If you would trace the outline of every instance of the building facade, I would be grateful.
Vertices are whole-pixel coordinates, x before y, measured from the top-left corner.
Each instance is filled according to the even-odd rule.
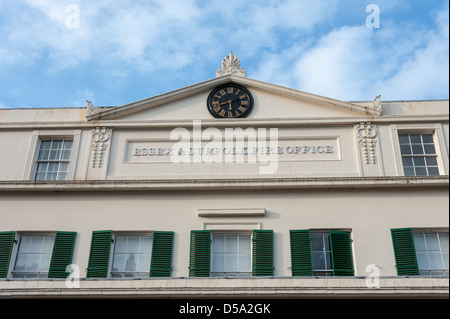
[[[448,249],[449,101],[398,101],[344,102],[246,78],[236,57],[230,54],[223,62],[214,79],[118,107],[97,107],[89,101],[85,108],[29,109],[1,109],[0,117],[0,297],[239,297],[285,298],[290,297],[448,297]]]

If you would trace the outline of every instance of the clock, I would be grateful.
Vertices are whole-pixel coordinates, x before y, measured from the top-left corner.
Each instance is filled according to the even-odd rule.
[[[227,84],[215,88],[209,95],[207,101],[207,106],[210,114],[216,118],[244,118],[251,112],[253,105],[253,98],[250,92],[243,86],[236,84]]]

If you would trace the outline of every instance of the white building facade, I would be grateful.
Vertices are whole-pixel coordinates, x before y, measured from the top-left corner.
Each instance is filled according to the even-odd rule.
[[[449,101],[400,101],[344,102],[246,78],[236,58],[231,54],[223,62],[216,78],[171,92],[118,107],[96,107],[89,101],[86,108],[54,109],[0,109],[0,297],[206,297],[400,297],[448,297],[448,249]]]

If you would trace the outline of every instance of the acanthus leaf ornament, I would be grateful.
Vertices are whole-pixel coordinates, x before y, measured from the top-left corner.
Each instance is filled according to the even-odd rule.
[[[240,67],[240,61],[231,51],[230,54],[223,59],[222,62],[222,66],[221,70],[220,67],[216,72],[216,77],[219,77],[229,75],[236,75],[244,77],[246,77],[246,73],[244,69]]]

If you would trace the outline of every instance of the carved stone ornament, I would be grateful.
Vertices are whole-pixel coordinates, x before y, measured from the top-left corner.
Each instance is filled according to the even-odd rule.
[[[103,127],[103,128],[98,127],[91,130],[91,168],[101,168],[103,163],[103,157],[104,152],[107,148],[111,137],[112,129],[107,128]]]
[[[246,73],[244,69],[240,67],[240,61],[231,51],[230,54],[223,59],[222,62],[222,69],[219,68],[216,72],[216,77],[220,77],[228,75],[235,75],[239,76],[246,77]]]
[[[365,123],[360,123],[355,126],[356,132],[359,142],[363,155],[364,160],[366,164],[376,164],[376,144],[377,130],[376,125],[369,122]]]
[[[375,110],[382,111],[381,100],[381,95],[378,95],[374,100],[370,106],[371,108]]]
[[[87,100],[86,103],[87,101],[86,112],[86,116],[88,116],[98,113],[99,111],[94,105],[91,101]]]

